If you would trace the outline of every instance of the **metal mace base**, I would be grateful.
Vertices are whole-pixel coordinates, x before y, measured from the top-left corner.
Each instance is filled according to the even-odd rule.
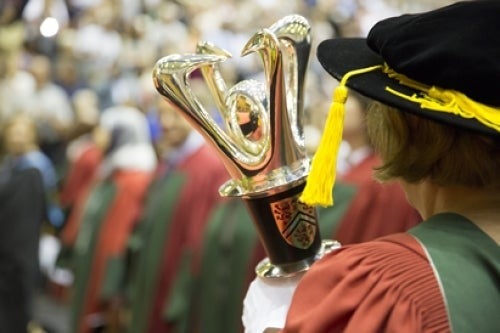
[[[315,256],[295,262],[284,264],[274,264],[270,262],[269,258],[265,258],[257,265],[255,270],[257,275],[262,278],[289,278],[308,270],[314,262],[318,260],[326,254],[341,247],[341,245],[338,241],[332,240],[322,240],[320,249]]]

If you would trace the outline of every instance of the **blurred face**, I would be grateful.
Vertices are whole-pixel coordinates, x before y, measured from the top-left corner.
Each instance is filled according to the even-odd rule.
[[[51,67],[50,60],[43,56],[34,57],[30,66],[30,71],[34,78],[38,86],[42,86],[50,79],[51,73]]]
[[[99,126],[97,126],[93,129],[92,134],[92,138],[95,144],[103,151],[105,151],[109,146],[111,139],[111,133],[104,128]]]
[[[192,129],[188,122],[164,100],[160,100],[158,103],[158,109],[161,127],[162,131],[161,146],[165,149],[170,149],[179,147],[184,143]]]
[[[19,155],[28,152],[36,147],[36,130],[34,124],[28,119],[22,117],[14,120],[5,128],[4,137],[4,142],[7,153],[14,155]]]

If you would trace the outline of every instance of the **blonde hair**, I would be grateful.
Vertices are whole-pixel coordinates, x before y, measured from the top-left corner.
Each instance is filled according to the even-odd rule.
[[[367,115],[367,130],[375,148],[383,160],[383,164],[375,170],[375,176],[380,182],[400,178],[410,183],[415,183],[427,179],[438,185],[445,186],[460,186],[488,188],[500,188],[500,139],[485,136],[452,126],[425,119],[390,107],[377,102],[373,103]]]

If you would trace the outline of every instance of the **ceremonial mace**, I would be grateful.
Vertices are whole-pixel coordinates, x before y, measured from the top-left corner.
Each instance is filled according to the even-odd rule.
[[[304,84],[311,46],[310,25],[304,17],[297,15],[290,15],[255,33],[242,49],[241,56],[257,53],[262,61],[266,82],[251,79],[240,81],[228,89],[219,66],[231,56],[228,52],[208,42],[199,42],[194,54],[174,54],[164,57],[157,62],[153,70],[153,80],[157,91],[179,111],[189,122],[217,151],[232,179],[223,184],[219,191],[222,196],[240,197],[246,205],[267,255],[256,267],[257,276],[269,278],[293,276],[308,269],[314,262],[326,253],[340,246],[336,241],[321,239],[316,209],[298,201],[309,172],[310,162],[305,149],[302,120],[303,112]],[[196,97],[190,84],[190,75],[196,70],[200,71],[224,122],[221,126],[215,121]]]

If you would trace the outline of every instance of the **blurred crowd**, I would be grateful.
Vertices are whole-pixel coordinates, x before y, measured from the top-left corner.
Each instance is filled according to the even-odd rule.
[[[356,0],[296,0],[292,1],[186,0],[2,0],[0,9],[0,185],[10,196],[14,208],[8,211],[6,201],[0,202],[0,222],[8,233],[6,224],[16,224],[16,211],[32,210],[32,218],[41,222],[29,225],[39,232],[40,251],[31,259],[39,261],[41,272],[29,271],[37,282],[21,297],[30,298],[40,291],[68,305],[72,314],[71,332],[146,332],[145,327],[154,327],[154,318],[134,318],[133,307],[124,295],[137,295],[132,286],[142,279],[135,270],[146,261],[137,249],[147,249],[151,256],[160,253],[156,268],[175,256],[176,265],[182,267],[184,254],[203,250],[203,220],[208,220],[213,209],[223,201],[218,198],[217,187],[229,178],[221,164],[210,156],[191,163],[187,158],[203,144],[201,139],[172,112],[170,106],[158,96],[152,81],[152,69],[157,60],[171,53],[192,53],[198,40],[210,41],[234,55],[222,67],[226,82],[231,86],[244,79],[256,77],[263,71],[258,57],[238,57],[247,39],[260,28],[269,26],[283,16],[294,13],[304,15],[311,24],[313,43],[305,95],[305,131],[307,147],[313,152],[317,143],[335,84],[315,60],[314,49],[321,40],[335,36],[364,36],[375,21],[404,12],[415,12],[437,7],[454,1]],[[172,223],[170,232],[182,232],[185,243],[153,238],[156,227],[152,213],[176,216],[185,224],[192,218],[192,224],[181,231]],[[179,185],[172,179],[173,170],[188,175],[192,180],[207,169],[213,179],[211,183]],[[126,259],[115,266],[123,273],[121,282],[106,284],[110,262],[120,256]],[[88,298],[99,299],[98,290],[107,286],[108,295],[116,293],[116,284],[120,284],[122,297],[108,299],[105,309]],[[241,279],[247,282],[252,274],[244,271],[263,257],[262,248],[248,251],[248,267],[242,268]],[[179,306],[172,305],[169,312],[158,307],[166,299],[154,300],[149,296],[152,311],[179,318]],[[29,185],[15,185],[14,180],[29,168],[40,171]],[[177,283],[178,274],[169,273],[167,268],[159,268],[157,273],[164,286]],[[40,187],[41,195],[27,202],[14,202],[13,187],[26,197]],[[30,322],[31,331],[51,329],[35,326],[32,307],[27,306],[24,322]],[[347,173],[347,158],[355,143],[346,141],[345,160],[339,161],[339,171]],[[174,208],[163,207],[154,200],[169,194]],[[45,208],[42,215],[26,205],[34,205],[37,199]],[[148,249],[154,242],[169,245],[173,249]],[[190,265],[202,272],[204,265],[191,257]],[[184,246],[192,251],[173,254],[167,251]],[[184,203],[175,202],[185,186],[193,187],[180,197]],[[197,311],[197,325],[202,325],[203,312]],[[187,213],[194,201],[200,211]],[[167,332],[170,328],[161,326],[151,332]],[[165,191],[158,185],[164,181],[169,183]],[[143,223],[149,231],[136,232]],[[182,213],[174,212],[177,206],[185,207]],[[165,194],[180,185],[177,192]],[[243,294],[244,282],[237,290]],[[3,281],[2,289],[11,282]],[[103,220],[100,226],[91,223]],[[157,282],[141,281],[146,285]],[[203,307],[193,303],[189,307]],[[205,95],[201,100],[210,101]]]

